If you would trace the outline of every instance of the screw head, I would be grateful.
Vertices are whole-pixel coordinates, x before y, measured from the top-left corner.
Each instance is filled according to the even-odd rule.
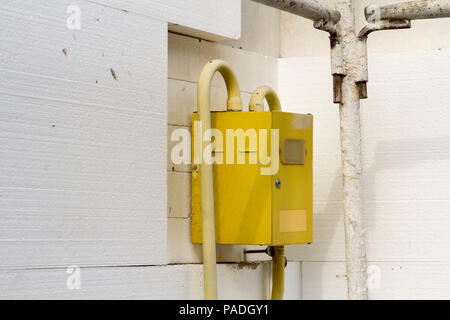
[[[281,182],[279,178],[276,178],[275,182],[276,188],[280,189],[279,188],[281,187]]]

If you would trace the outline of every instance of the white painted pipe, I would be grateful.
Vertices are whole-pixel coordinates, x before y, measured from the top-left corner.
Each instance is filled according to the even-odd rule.
[[[340,111],[340,130],[342,173],[344,218],[346,266],[348,298],[352,300],[368,299],[366,246],[363,217],[362,184],[361,137],[360,112],[360,95],[357,83],[359,58],[357,50],[358,40],[355,28],[355,21],[352,0],[337,0],[336,7],[341,13],[342,17],[339,23],[339,39],[344,43],[343,52],[343,67],[345,76],[342,80]]]
[[[382,20],[406,19],[410,20],[439,18],[450,17],[450,0],[419,0],[386,5],[384,6],[372,5],[365,8],[365,17],[368,22],[372,22]]]
[[[335,25],[340,19],[340,14],[339,12],[324,4],[323,4],[316,0],[252,0],[262,4],[295,14],[314,21],[320,21],[331,22]]]

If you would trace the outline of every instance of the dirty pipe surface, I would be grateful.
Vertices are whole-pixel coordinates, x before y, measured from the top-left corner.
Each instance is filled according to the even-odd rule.
[[[339,12],[333,9],[327,5],[323,4],[316,0],[252,0],[254,1],[263,4],[285,11],[292,13],[314,21],[329,21],[334,24],[338,22],[340,18]]]
[[[368,299],[366,243],[363,221],[362,194],[361,179],[362,174],[361,155],[360,99],[357,85],[359,60],[358,49],[358,40],[355,25],[352,0],[337,0],[335,8],[341,12],[341,19],[337,26],[339,41],[341,41],[343,53],[343,69],[345,75],[342,80],[341,101],[339,108],[340,114],[340,128],[341,150],[343,193],[346,264],[348,298],[352,300],[357,299]]]
[[[367,22],[371,19],[391,20],[398,19],[406,19],[410,20],[423,19],[450,17],[450,0],[420,0],[416,1],[413,1],[397,3],[383,6],[372,5],[365,8],[365,15]]]

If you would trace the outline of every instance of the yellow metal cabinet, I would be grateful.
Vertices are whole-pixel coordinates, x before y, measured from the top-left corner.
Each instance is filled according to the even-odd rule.
[[[312,209],[313,191],[313,170],[312,166],[313,146],[313,116],[276,111],[274,112],[211,112],[211,127],[219,130],[223,137],[223,146],[212,151],[217,156],[223,153],[223,164],[214,164],[213,170],[214,184],[215,232],[217,244],[252,244],[277,246],[290,244],[311,243],[313,239],[313,213]],[[194,163],[192,171],[192,243],[201,243],[202,238],[200,176],[199,166]],[[271,129],[279,129],[279,156],[278,171],[272,175],[261,175],[261,169],[270,165],[262,165],[259,148],[267,149],[267,154],[271,157]],[[234,164],[227,163],[226,145],[227,141],[227,129],[256,130],[257,146],[250,146],[248,137],[245,144],[239,145],[234,136]],[[192,157],[198,133],[194,129],[199,114],[193,113]],[[238,155],[245,157],[245,164],[237,164]],[[260,129],[267,129],[267,139],[260,134]],[[256,153],[257,163],[250,163],[250,159]],[[261,147],[267,144],[267,148]]]

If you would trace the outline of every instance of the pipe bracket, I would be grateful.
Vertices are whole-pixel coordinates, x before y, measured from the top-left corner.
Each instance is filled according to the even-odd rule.
[[[386,20],[376,21],[368,24],[361,29],[358,35],[358,40],[357,47],[359,63],[358,66],[358,73],[356,81],[357,86],[359,91],[359,95],[360,99],[365,99],[368,97],[367,93],[368,71],[368,62],[367,43],[368,35],[372,32],[377,31],[390,30],[407,29],[411,27],[411,21],[406,19],[397,19],[393,20]]]
[[[392,20],[382,20],[370,23],[363,27],[360,31],[357,38],[361,38],[366,37],[372,32],[377,31],[390,30],[407,29],[411,28],[411,21],[407,19],[396,19]]]

